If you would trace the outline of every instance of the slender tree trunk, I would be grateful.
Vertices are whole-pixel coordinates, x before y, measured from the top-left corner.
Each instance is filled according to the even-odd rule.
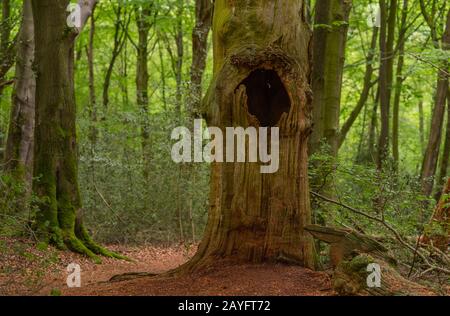
[[[122,3],[120,1],[117,5],[116,14],[115,28],[114,35],[113,48],[109,65],[106,72],[105,79],[103,85],[103,106],[106,110],[109,105],[109,92],[111,81],[111,79],[116,61],[120,54],[123,48],[126,41],[126,29],[128,26],[129,21],[124,23],[123,19],[125,19],[126,13]]]
[[[368,148],[369,161],[372,162],[376,162],[377,153],[376,150],[377,129],[378,125],[378,119],[379,97],[379,90],[378,88],[375,98],[372,111],[371,120],[369,131]]]
[[[149,77],[148,68],[148,57],[149,53],[148,48],[149,35],[151,24],[149,20],[151,16],[151,10],[148,5],[136,9],[136,19],[138,30],[139,39],[137,49],[137,58],[136,81],[137,103],[139,107],[140,111],[141,140],[143,159],[143,174],[146,181],[149,181],[149,175],[151,156],[150,124],[149,117],[149,109],[148,86]]]
[[[348,118],[345,122],[341,129],[339,139],[338,148],[340,148],[344,142],[348,133],[361,112],[365,105],[368,99],[370,92],[370,90],[373,86],[372,82],[373,72],[374,72],[373,63],[375,55],[375,51],[377,46],[378,34],[378,27],[374,27],[373,29],[371,45],[366,59],[366,69],[364,78],[363,89],[361,93],[360,97],[356,106]]]
[[[443,122],[444,122],[445,104],[449,87],[449,77],[448,73],[449,69],[449,62],[445,60],[442,64],[438,73],[437,87],[435,101],[435,105],[433,110],[432,121],[427,147],[422,165],[421,176],[423,193],[428,196],[432,193],[435,175],[437,167],[441,142]],[[446,50],[450,50],[450,9],[447,14],[446,29],[442,39],[442,49]]]
[[[78,165],[76,131],[76,109],[74,87],[74,46],[75,38],[82,28],[69,30],[66,24],[68,0],[41,0],[32,2],[35,31],[36,97],[36,117],[34,163],[34,173],[33,190],[38,198],[36,220],[38,234],[43,240],[54,243],[61,248],[67,247],[73,251],[85,254],[99,262],[98,254],[109,256],[116,255],[100,247],[92,241],[82,223],[81,210],[81,202],[77,177]],[[83,16],[89,16],[96,1],[82,1],[92,6],[86,11],[82,11]]]
[[[92,17],[90,21],[89,40],[87,48],[88,69],[89,77],[89,105],[88,107],[90,123],[89,129],[88,136],[90,143],[90,153],[89,172],[91,180],[91,185],[90,190],[94,192],[95,191],[96,175],[95,152],[96,152],[98,132],[97,127],[97,110],[96,91],[95,87],[94,54],[95,24],[95,20],[94,16],[95,6],[92,10]]]
[[[199,118],[201,110],[200,107],[202,96],[202,80],[206,65],[206,61],[208,53],[208,36],[210,31],[212,18],[212,8],[213,6],[210,0],[196,0],[196,7],[195,11],[196,19],[196,23],[192,33],[192,57],[190,91],[189,111],[192,118]]]
[[[205,116],[209,125],[218,127],[224,132],[226,127],[239,126],[245,128],[251,126],[278,126],[280,134],[280,163],[278,172],[271,174],[261,174],[259,163],[224,163],[216,162],[212,164],[209,217],[204,237],[194,258],[176,271],[191,271],[205,266],[220,258],[257,263],[265,261],[282,261],[295,262],[308,267],[315,266],[313,241],[303,228],[311,222],[307,169],[307,142],[311,127],[310,117],[311,91],[309,85],[310,75],[309,50],[311,38],[303,0],[280,0],[240,1],[216,0],[213,20],[214,76],[206,97],[204,107],[207,111]]]
[[[166,78],[166,72],[164,62],[163,54],[163,50],[161,44],[159,44],[158,47],[159,56],[160,68],[161,85],[162,85],[161,91],[162,97],[162,101],[164,110],[167,111],[167,100],[166,91],[167,87]],[[161,40],[161,36],[159,33],[158,36],[159,40]]]
[[[94,16],[92,16],[90,25],[89,40],[87,51],[88,62],[89,84],[89,109],[90,123],[91,125],[89,134],[89,138],[91,142],[92,148],[92,154],[94,154],[97,140],[97,131],[96,127],[97,119],[97,106],[96,95],[95,82],[94,59],[94,49],[95,27],[95,21]],[[95,7],[94,9],[92,14],[94,14]]]
[[[0,65],[3,65],[8,48],[10,33],[9,21],[10,15],[10,0],[3,0],[1,4],[2,10],[0,29]],[[0,124],[0,161],[3,161],[5,148],[4,147],[4,133],[6,128]],[[1,71],[0,76],[0,96],[2,95],[2,91],[5,86],[10,84],[10,82],[6,82],[3,74]],[[0,66],[0,69],[4,67]]]
[[[425,130],[424,115],[423,102],[421,99],[418,104],[419,116],[419,135],[420,139],[421,149],[422,154],[425,154]]]
[[[28,192],[31,187],[33,156],[34,121],[35,101],[35,79],[33,70],[34,50],[34,27],[31,0],[25,0],[23,3],[23,15],[19,38],[18,55],[16,61],[16,77],[14,89],[12,96],[12,105],[9,130],[5,154],[5,162],[6,169],[12,172],[20,182],[24,183]]]
[[[11,50],[12,43],[10,42],[11,40],[12,23],[11,18],[11,5],[10,0],[2,0],[2,7],[0,35],[0,72],[0,83],[4,83],[6,74],[12,66],[12,60],[11,55],[15,54]],[[3,89],[5,85],[1,85],[0,90],[0,96]]]
[[[6,75],[13,65],[15,60],[16,54],[16,46],[18,35],[11,39],[11,35],[13,28],[13,23],[11,15],[11,4],[10,0],[2,0],[2,6],[0,36],[0,95],[2,95],[3,89],[9,85],[10,85],[14,82],[6,79]]]
[[[401,95],[404,78],[403,77],[404,58],[405,48],[405,36],[407,24],[408,11],[409,9],[408,4],[408,0],[403,0],[402,17],[401,19],[400,34],[398,41],[398,50],[399,54],[397,66],[396,77],[396,81],[394,101],[393,112],[393,124],[392,139],[393,157],[396,171],[398,167],[400,157],[399,148],[399,125],[400,109]]]
[[[441,161],[438,178],[438,187],[443,187],[445,180],[449,175],[448,170],[449,166],[450,154],[450,89],[447,96],[447,122],[445,138],[444,148],[442,156]],[[439,201],[442,192],[438,191],[436,194],[435,199]]]
[[[184,42],[183,35],[184,37],[183,26],[183,22],[182,18],[184,10],[184,0],[178,0],[177,5],[177,15],[176,34],[175,39],[177,51],[176,60],[175,74],[176,80],[176,112],[178,117],[180,117],[182,105],[183,97],[183,82],[182,84],[183,76],[183,72],[184,50]]]
[[[11,11],[11,7],[10,0],[2,0],[2,15],[1,22],[0,43],[0,47],[1,53],[2,53],[6,52],[10,43],[9,43],[11,31],[11,23],[10,19]]]
[[[397,4],[397,0],[391,0],[389,8],[387,6],[386,0],[380,0],[381,29],[380,30],[380,70],[379,79],[380,99],[381,127],[378,145],[378,152],[377,163],[378,169],[382,169],[384,163],[389,154],[390,116],[390,109],[393,73],[394,49],[395,30],[396,24]]]
[[[196,22],[192,34],[192,61],[190,73],[190,90],[188,96],[188,112],[190,121],[201,116],[202,85],[204,72],[206,67],[206,62],[208,54],[208,37],[211,29],[213,5],[211,1],[207,0],[196,0],[195,15]],[[188,203],[189,207],[188,212],[191,229],[191,234],[192,242],[196,243],[196,233],[193,206],[194,208],[194,202],[195,192],[190,189],[188,196]],[[196,169],[195,164],[187,164],[185,168],[191,183],[195,183],[197,170]]]
[[[310,139],[310,155],[318,150],[322,141],[326,142],[331,155],[336,156],[339,142],[339,120],[343,70],[345,58],[345,50],[347,37],[349,16],[352,3],[348,0],[326,0],[322,1],[316,1],[315,12],[315,23],[313,38],[313,63],[312,86],[314,96],[313,103],[313,115],[314,125],[313,132]]]

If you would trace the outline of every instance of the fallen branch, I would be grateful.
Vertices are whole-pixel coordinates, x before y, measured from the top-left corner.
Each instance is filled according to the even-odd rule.
[[[408,249],[414,254],[418,255],[429,268],[433,268],[446,274],[450,274],[450,270],[442,267],[437,266],[429,262],[429,261],[424,255],[424,254],[418,251],[416,252],[416,248],[407,243],[397,231],[383,218],[379,218],[371,215],[340,202],[333,200],[322,195],[316,192],[311,191],[310,193],[314,196],[319,198],[330,203],[343,207],[357,214],[377,222],[381,224],[393,234],[398,242]]]
[[[7,86],[10,85],[11,85],[15,82],[12,78],[11,80],[3,81],[5,82],[0,82],[0,89],[2,89]]]

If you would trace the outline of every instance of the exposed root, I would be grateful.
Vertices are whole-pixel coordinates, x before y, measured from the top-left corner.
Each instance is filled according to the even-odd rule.
[[[87,256],[97,264],[102,264],[101,256],[123,260],[132,261],[130,258],[109,250],[99,245],[92,239],[87,231],[82,224],[77,224],[75,230],[67,229],[63,230],[59,227],[55,227],[48,229],[49,232],[46,239],[45,237],[46,242],[54,244],[59,250],[68,250]]]
[[[110,279],[107,281],[112,283],[125,281],[137,279],[142,278],[158,276],[158,274],[157,273],[139,272],[130,272],[128,273],[127,273],[116,275],[110,278]]]
[[[83,225],[79,225],[79,226],[76,231],[79,237],[87,248],[97,255],[112,258],[129,261],[133,261],[131,259],[127,257],[117,253],[110,251],[106,248],[102,247],[95,242],[93,240]]]
[[[91,259],[97,264],[99,264],[102,262],[99,256],[98,256],[92,251],[79,239],[72,235],[65,239],[65,243],[70,250],[87,256]]]
[[[140,272],[133,272],[116,275],[110,278],[108,282],[120,282],[143,278],[167,279],[181,277],[202,271],[206,271],[219,264],[220,263],[234,264],[245,263],[244,260],[223,259],[219,257],[210,255],[211,256],[206,256],[196,255],[185,263],[176,268],[162,273]],[[276,263],[279,263],[287,265],[303,266],[301,261],[296,258],[285,255],[280,255]]]

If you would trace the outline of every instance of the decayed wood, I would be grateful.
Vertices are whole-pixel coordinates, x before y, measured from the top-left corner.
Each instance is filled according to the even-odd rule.
[[[449,177],[442,193],[440,200],[436,207],[433,215],[431,219],[430,223],[426,229],[425,234],[421,241],[424,243],[432,243],[436,247],[442,251],[447,253],[448,246],[450,243],[450,179]]]
[[[331,262],[334,267],[338,266],[344,259],[349,257],[352,253],[357,252],[369,253],[394,263],[396,261],[388,254],[388,250],[380,243],[372,237],[347,229],[340,229],[315,225],[308,225],[304,228],[316,238],[326,243],[330,244],[330,256]]]
[[[332,279],[332,285],[334,290],[340,295],[356,295],[388,296],[397,295],[401,296],[410,295],[436,295],[430,289],[409,280],[400,275],[392,266],[385,261],[367,254],[362,253],[352,255],[341,262],[334,271]],[[376,287],[368,282],[368,279],[373,281],[371,273],[374,273],[370,268],[368,272],[369,265],[374,263],[380,265],[380,287]]]
[[[342,229],[327,227],[316,225],[305,226],[305,230],[309,232],[316,238],[326,243],[330,244],[330,258],[334,268],[332,279],[332,285],[334,290],[340,295],[423,295],[433,295],[433,293],[425,287],[410,281],[399,274],[395,269],[396,263],[395,259],[391,256],[386,248],[373,237],[362,234],[349,229]],[[372,279],[370,264],[377,264],[380,268],[380,278],[381,282],[380,287],[373,286],[374,284],[369,284],[368,279]]]
[[[307,169],[307,140],[311,130],[311,91],[309,85],[311,32],[307,22],[305,0],[280,0],[238,1],[216,0],[214,4],[213,31],[214,57],[214,72],[213,79],[202,106],[202,110],[209,126],[218,127],[224,131],[226,127],[259,127],[267,122],[274,123],[280,128],[280,161],[278,173],[270,174],[260,174],[260,163],[212,163],[209,219],[203,239],[195,258],[182,269],[192,270],[208,264],[219,258],[225,258],[256,263],[266,261],[289,260],[308,267],[314,267],[313,245],[312,237],[304,232],[303,227],[311,222]],[[280,113],[280,117],[258,117],[249,111],[252,91],[267,90],[268,82],[249,88],[245,83],[255,71],[270,73],[280,82],[282,87],[268,96],[279,102],[277,93],[287,94],[290,103],[287,110]],[[257,95],[253,101],[261,102],[255,111],[260,111],[266,100],[257,101]],[[272,109],[277,112],[277,106]]]

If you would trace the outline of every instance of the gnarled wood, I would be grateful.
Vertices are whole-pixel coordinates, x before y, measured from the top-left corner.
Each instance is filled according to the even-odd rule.
[[[414,296],[419,295],[434,295],[434,293],[425,287],[409,280],[400,275],[392,266],[381,259],[364,253],[359,254],[354,254],[341,262],[336,268],[333,274],[332,281],[333,289],[340,295],[387,296],[391,296],[395,295],[402,296],[410,295]],[[368,279],[373,271],[367,267],[374,263],[380,265],[380,287],[371,287],[368,283]]]
[[[361,252],[373,254],[386,259],[391,262],[396,262],[393,258],[387,254],[388,250],[381,244],[372,237],[347,229],[340,229],[315,225],[308,225],[304,228],[316,238],[326,243],[330,244],[330,259],[334,267],[338,266],[343,260],[355,252]]]
[[[240,126],[244,128],[251,126],[257,127],[274,124],[280,128],[280,168],[276,174],[260,174],[260,163],[212,163],[209,219],[204,237],[194,258],[181,269],[193,270],[208,264],[217,259],[226,258],[238,261],[255,262],[289,260],[308,267],[314,267],[313,245],[311,236],[305,233],[304,227],[310,223],[310,207],[307,170],[307,140],[311,130],[310,107],[311,103],[309,54],[311,33],[306,21],[306,6],[303,0],[279,0],[237,1],[217,0],[215,4],[213,23],[214,61],[214,76],[204,102],[205,115],[209,125],[219,127],[224,131],[226,127]]]

